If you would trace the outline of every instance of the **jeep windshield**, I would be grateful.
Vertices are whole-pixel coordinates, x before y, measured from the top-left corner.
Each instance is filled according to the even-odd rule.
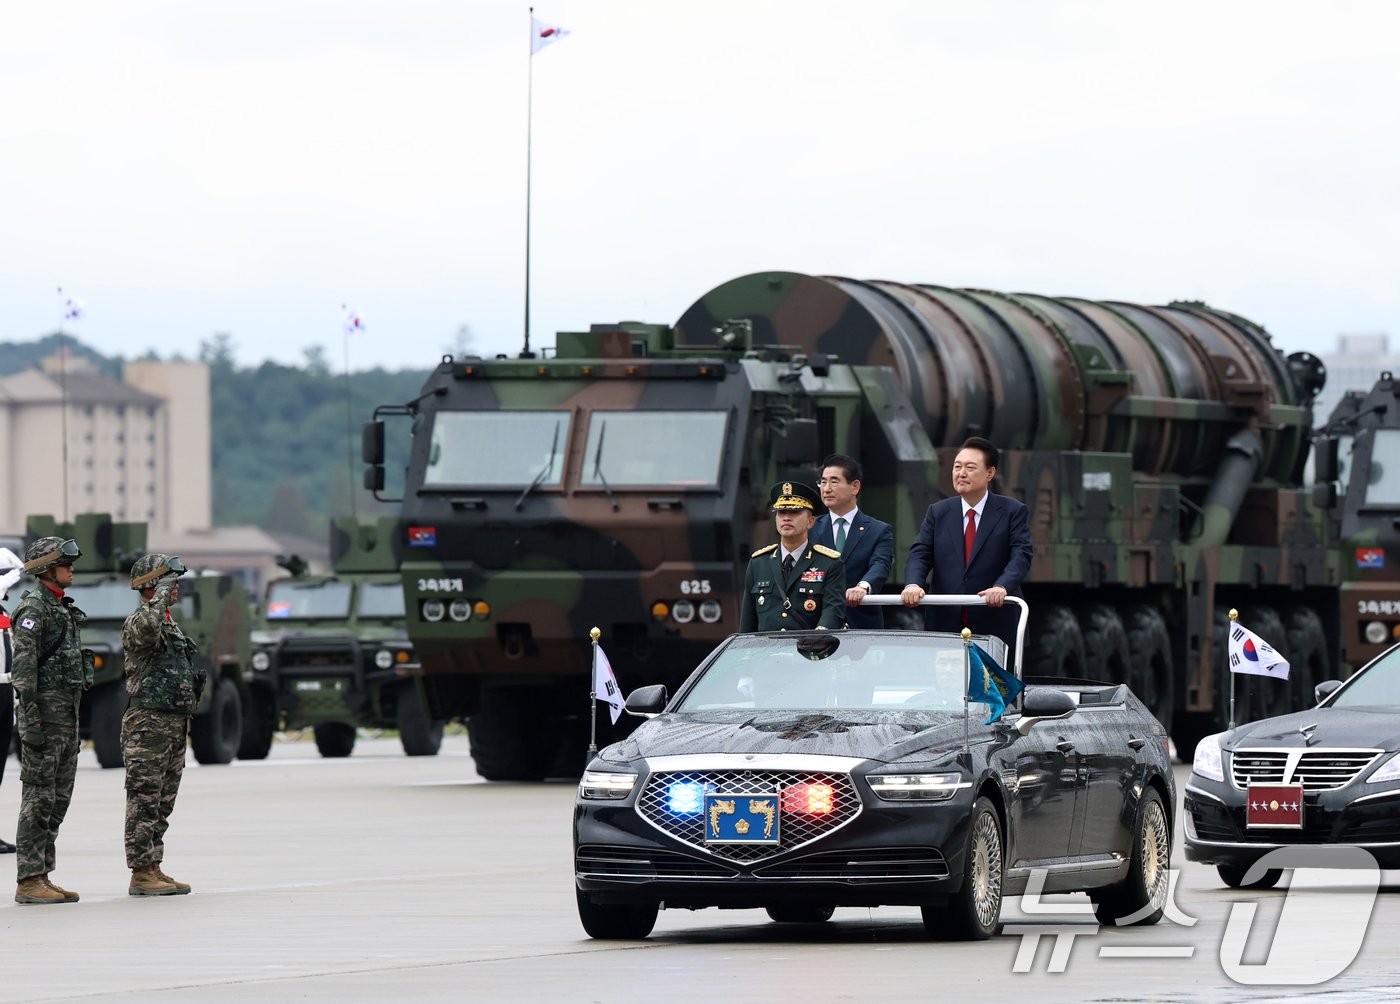
[[[300,583],[283,581],[273,583],[269,588],[266,606],[266,617],[271,620],[348,619],[352,588],[350,584],[332,581],[317,583]]]
[[[519,488],[524,487],[558,487],[562,478],[572,414],[559,411],[446,411],[435,413],[423,485],[429,487]]]
[[[124,580],[112,580],[103,582],[71,585],[65,592],[72,597],[75,605],[85,613],[89,620],[123,620],[133,612],[140,601],[140,595]]]
[[[589,418],[587,439],[579,482],[582,487],[619,488],[634,487],[717,488],[728,414],[722,411],[685,411],[643,412],[595,411]]]
[[[357,603],[357,617],[364,618],[403,619],[406,615],[402,583],[398,580],[391,582],[368,582],[360,584]]]

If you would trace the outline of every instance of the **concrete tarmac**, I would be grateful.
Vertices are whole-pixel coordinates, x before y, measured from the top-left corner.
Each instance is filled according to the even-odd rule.
[[[1356,959],[1320,986],[1242,985],[1229,978],[1221,961],[1226,918],[1235,902],[1260,904],[1245,962],[1264,962],[1288,890],[1245,893],[1223,889],[1213,870],[1185,864],[1175,899],[1196,924],[1102,931],[1083,913],[1028,918],[1012,903],[1003,914],[1008,933],[976,945],[926,941],[915,909],[839,910],[831,923],[810,927],[774,924],[760,911],[664,911],[646,942],[593,942],[584,935],[574,910],[570,840],[573,784],[486,784],[474,773],[463,736],[454,736],[434,758],[406,758],[394,740],[361,740],[350,759],[322,760],[311,743],[278,743],[268,761],[188,768],[167,841],[166,870],[195,888],[189,897],[130,898],[122,848],[123,776],[84,753],[72,809],[59,838],[56,881],[82,894],[81,903],[57,906],[0,905],[1,1001],[202,1002],[503,1001],[1009,1000],[1031,994],[1038,1004],[1067,1001],[1315,1000],[1329,1004],[1400,997],[1400,898],[1383,889]],[[1289,904],[1306,923],[1315,955],[1347,951],[1324,943],[1355,906],[1354,895],[1323,891]],[[19,799],[18,765],[11,759],[0,792],[0,835],[11,837]],[[1053,934],[1029,950],[1021,919],[1060,925],[1060,966]],[[1088,902],[1079,896],[1054,900],[1067,911]]]

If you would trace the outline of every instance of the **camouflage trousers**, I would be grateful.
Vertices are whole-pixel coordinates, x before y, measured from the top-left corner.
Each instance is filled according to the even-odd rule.
[[[18,881],[47,874],[55,869],[55,838],[70,806],[80,744],[78,728],[78,708],[82,693],[75,691],[44,691],[35,698],[31,707],[21,713],[19,725],[22,749],[21,779],[22,787],[21,804],[16,836]]]
[[[167,830],[184,769],[190,718],[186,714],[130,708],[124,714],[122,724],[122,748],[126,771],[125,853],[128,867],[134,870],[158,866],[163,859],[163,837]]]

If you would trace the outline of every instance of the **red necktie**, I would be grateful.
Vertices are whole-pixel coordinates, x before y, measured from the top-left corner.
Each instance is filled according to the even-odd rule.
[[[975,520],[975,510],[969,509],[967,512],[967,522],[964,536],[965,566],[969,564],[973,550],[976,531]]]

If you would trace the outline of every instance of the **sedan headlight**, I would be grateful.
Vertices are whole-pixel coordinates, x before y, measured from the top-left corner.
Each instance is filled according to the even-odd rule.
[[[623,799],[629,795],[637,779],[637,774],[633,773],[589,771],[585,771],[580,784],[580,796],[585,799]]]
[[[268,653],[264,651],[258,651],[253,654],[251,658],[251,664],[253,669],[260,672],[268,670],[270,666],[270,657]]]
[[[377,668],[384,670],[391,668],[394,662],[394,653],[387,649],[381,649],[375,653],[374,662]]]
[[[939,773],[935,774],[904,774],[876,775],[869,777],[869,783],[877,796],[886,800],[913,800],[936,801],[949,799],[961,788],[968,787],[970,783],[963,781],[962,773]]]
[[[1379,783],[1400,781],[1400,752],[1391,757],[1384,763],[1367,779],[1367,783]]]
[[[1221,782],[1225,781],[1220,743],[1221,733],[1205,737],[1197,744],[1192,765],[1193,772],[1205,778]]]

